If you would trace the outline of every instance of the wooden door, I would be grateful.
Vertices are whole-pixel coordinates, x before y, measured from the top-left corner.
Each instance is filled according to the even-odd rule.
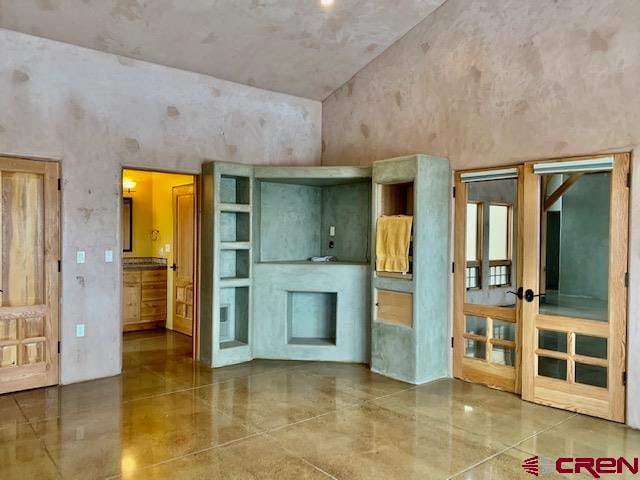
[[[629,191],[628,186],[629,154],[618,154],[609,156],[529,163],[524,166],[524,248],[523,277],[524,299],[522,303],[523,323],[522,397],[526,400],[621,422],[624,422],[625,402],[626,310],[627,294],[625,283],[627,268]]]
[[[174,293],[173,328],[177,331],[190,336],[193,335],[194,303],[194,266],[195,236],[194,232],[195,216],[194,189],[193,185],[173,187],[174,225]]]
[[[59,379],[58,344],[59,298],[58,292],[59,218],[58,163],[0,157],[0,214],[1,218],[0,251],[0,394],[57,384]]]
[[[454,376],[461,379],[512,392],[520,392],[520,332],[518,290],[520,283],[521,234],[521,167],[513,167],[480,171],[457,172],[456,177],[455,205],[454,324]]]

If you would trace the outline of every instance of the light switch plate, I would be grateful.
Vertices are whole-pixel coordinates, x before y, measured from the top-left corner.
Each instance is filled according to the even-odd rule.
[[[167,243],[164,248],[165,253],[170,253],[171,251],[171,244]]]
[[[329,235],[332,237],[336,236],[335,235],[335,226],[330,226],[330,230]]]
[[[77,324],[76,327],[76,337],[84,337],[85,335],[85,325],[83,324]]]
[[[105,250],[105,263],[112,263],[113,261],[113,251],[111,250]]]
[[[85,262],[85,251],[77,251],[77,264],[84,264]]]

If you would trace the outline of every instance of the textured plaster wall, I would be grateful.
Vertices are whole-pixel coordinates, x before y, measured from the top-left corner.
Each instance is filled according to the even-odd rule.
[[[115,0],[103,1],[73,0],[0,0],[0,27],[155,63],[214,76],[223,79],[314,99],[323,99],[445,1],[443,0],[338,0],[332,8],[323,8],[319,0]]]
[[[84,49],[0,29],[0,153],[58,159],[62,165],[62,236],[61,381],[67,383],[117,374],[121,367],[120,337],[120,178],[122,166],[140,167],[198,173],[204,159],[226,160],[239,163],[288,164],[319,164],[321,108],[319,103],[239,85],[212,78]],[[86,323],[86,338],[74,338],[75,323]],[[87,264],[75,265],[75,250],[87,251]],[[114,250],[114,264],[104,264],[104,249]]]
[[[424,152],[449,157],[454,169],[497,165],[529,160],[617,150],[632,150],[640,144],[640,98],[637,87],[640,70],[640,4],[637,0],[473,0],[448,0],[444,5],[376,59],[323,103],[323,165],[368,165],[374,160],[415,152]],[[640,428],[640,316],[640,202],[635,200],[640,190],[640,174],[636,168],[633,175],[631,218],[628,361],[628,423]]]

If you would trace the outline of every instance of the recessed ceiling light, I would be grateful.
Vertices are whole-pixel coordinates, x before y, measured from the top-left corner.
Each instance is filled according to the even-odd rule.
[[[335,1],[336,0],[321,0],[321,4],[323,8],[327,9],[332,7],[334,5]]]

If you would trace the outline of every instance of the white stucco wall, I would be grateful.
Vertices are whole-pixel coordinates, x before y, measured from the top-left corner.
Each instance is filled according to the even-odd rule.
[[[201,164],[205,159],[257,164],[320,164],[321,103],[261,90],[190,73],[0,29],[0,155],[32,156],[60,160],[62,167],[62,219],[61,382],[68,383],[118,374],[121,368],[119,215],[120,195],[120,171],[122,166],[153,168],[199,174]],[[86,265],[75,264],[75,250],[86,250]],[[86,323],[86,337],[75,338],[76,323]],[[104,264],[105,249],[114,250],[114,264]]]
[[[448,0],[444,5],[367,66],[323,103],[323,165],[368,165],[375,160],[418,152],[449,157],[454,169],[491,166],[538,159],[617,151],[637,151],[640,144],[640,97],[637,84],[640,74],[640,3],[636,0]],[[631,216],[628,360],[628,423],[640,428],[640,200],[640,170],[634,167]]]

